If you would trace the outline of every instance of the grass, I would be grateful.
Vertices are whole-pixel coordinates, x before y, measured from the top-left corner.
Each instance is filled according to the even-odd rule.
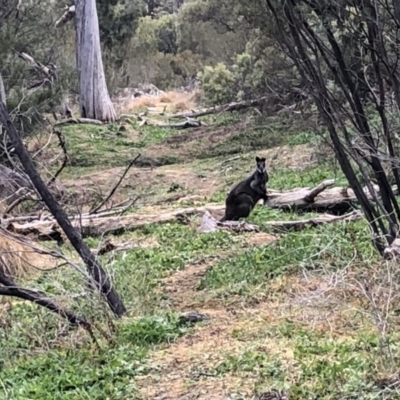
[[[100,349],[87,342],[81,343],[77,349],[71,346],[39,352],[35,357],[15,357],[11,367],[4,362],[0,374],[4,394],[11,399],[90,399],[101,399],[108,398],[125,400],[138,398],[134,380],[135,376],[146,373],[146,355],[151,346],[162,343],[167,343],[185,333],[188,327],[181,323],[177,316],[173,314],[147,317],[124,323],[116,337],[114,345],[102,344]]]
[[[400,398],[398,386],[381,383],[396,375],[398,362],[398,300],[394,296],[396,285],[394,266],[383,261],[373,248],[368,228],[364,222],[332,224],[274,236],[264,221],[308,218],[315,214],[296,215],[257,206],[248,220],[260,226],[262,232],[241,234],[222,231],[204,234],[198,232],[199,220],[146,225],[138,229],[113,236],[113,241],[131,244],[131,249],[100,256],[128,310],[124,319],[115,321],[95,295],[86,296],[86,282],[76,270],[66,266],[33,276],[25,285],[47,292],[58,302],[94,321],[104,334],[95,329],[96,342],[84,331],[70,328],[58,317],[29,303],[14,301],[10,310],[0,303],[0,368],[0,399],[149,399],[168,393],[171,398],[204,398],[223,397],[251,399],[254,393],[265,393],[274,389],[288,392],[291,399],[356,399]],[[228,188],[252,170],[255,152],[266,155],[270,173],[269,187],[281,189],[315,185],[326,179],[336,178],[339,185],[346,185],[344,177],[328,156],[323,162],[314,158],[314,138],[306,131],[284,136],[277,128],[234,133],[225,130],[223,141],[209,147],[203,147],[202,137],[191,140],[187,148],[197,157],[184,155],[181,148],[172,148],[165,140],[181,133],[128,123],[122,131],[117,124],[106,127],[76,125],[62,128],[74,163],[63,174],[65,182],[78,184],[82,174],[94,171],[102,178],[96,183],[107,192],[111,183],[101,171],[122,165],[140,151],[149,159],[178,157],[179,163],[151,170],[136,168],[129,184],[148,197],[144,214],[214,202],[223,203]],[[153,206],[150,201],[182,192],[186,195],[203,195],[199,200],[186,199],[180,204]],[[210,316],[210,320],[193,326],[181,321],[180,312],[195,309]],[[239,121],[236,114],[228,117],[209,117],[217,129],[228,129]],[[104,238],[95,237],[86,239],[91,248],[97,248]],[[359,282],[369,281],[372,299],[365,295]],[[66,256],[73,257],[71,246],[61,248]],[[279,135],[282,147],[271,149]],[[112,170],[109,174],[114,181],[120,170]],[[375,321],[385,321],[384,329]]]
[[[67,148],[70,158],[70,164],[64,172],[73,177],[79,176],[82,172],[89,173],[96,170],[124,166],[147,146],[157,143],[175,134],[175,130],[144,125],[140,127],[136,122],[127,122],[121,125],[116,123],[105,126],[89,125],[66,126],[62,127],[62,132],[66,139]],[[167,158],[165,158],[164,164],[175,162],[172,156],[169,163]],[[144,165],[149,162],[145,158],[140,161]]]

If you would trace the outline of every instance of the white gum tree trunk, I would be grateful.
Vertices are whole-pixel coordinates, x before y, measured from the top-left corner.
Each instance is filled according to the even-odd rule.
[[[108,92],[103,66],[100,43],[98,18],[95,0],[75,0],[76,47],[76,58],[79,81],[79,99],[81,115],[84,118],[88,118],[95,119],[106,122],[114,122],[117,118],[116,113]]]

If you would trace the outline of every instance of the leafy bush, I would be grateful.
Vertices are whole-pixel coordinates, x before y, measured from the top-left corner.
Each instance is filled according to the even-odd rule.
[[[232,89],[235,81],[232,72],[222,63],[218,63],[215,67],[207,66],[198,75],[205,102],[209,104],[220,104],[228,102],[232,99]]]

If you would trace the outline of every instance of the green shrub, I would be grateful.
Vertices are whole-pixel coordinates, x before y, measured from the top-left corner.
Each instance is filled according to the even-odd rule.
[[[218,104],[222,104],[228,102],[232,99],[232,91],[234,83],[234,78],[232,72],[222,63],[218,63],[215,67],[207,66],[197,75],[200,81],[200,86],[203,92],[205,102],[211,105]]]

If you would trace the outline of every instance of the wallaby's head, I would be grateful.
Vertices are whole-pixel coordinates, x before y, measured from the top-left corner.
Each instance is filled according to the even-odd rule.
[[[257,164],[257,171],[261,173],[264,173],[266,171],[266,167],[265,162],[266,162],[266,158],[261,158],[257,156],[255,159]]]

